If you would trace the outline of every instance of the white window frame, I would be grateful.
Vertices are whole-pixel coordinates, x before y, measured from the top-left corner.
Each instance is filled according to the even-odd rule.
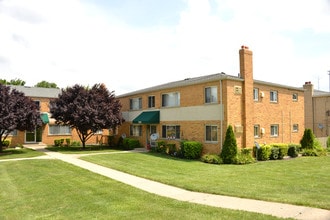
[[[255,126],[254,124],[254,136],[255,138],[259,138],[260,136],[260,125],[256,124]]]
[[[150,95],[149,97],[148,95],[148,108],[155,108],[155,96],[154,95]]]
[[[270,93],[270,102],[275,103],[279,102],[278,101],[278,91],[274,90],[271,90]]]
[[[130,128],[130,136],[133,136],[138,137],[142,136],[142,125],[131,125]]]
[[[216,103],[218,102],[217,87],[215,86],[209,86],[211,87],[206,87],[204,90],[204,102],[207,103]]]
[[[253,88],[253,100],[255,101],[259,101],[259,88]]]
[[[162,138],[173,139],[180,139],[181,127],[180,125],[162,125]],[[165,133],[164,131],[165,128]]]
[[[166,93],[162,94],[162,107],[175,107],[180,106],[180,93],[178,92],[174,92],[170,93]]]
[[[65,125],[59,125],[53,124],[55,125],[49,125],[49,129],[48,131],[49,135],[71,135],[71,131],[72,131],[70,127],[71,126]]]
[[[277,124],[272,124],[270,127],[270,133],[271,137],[278,137],[279,135],[279,125]]]
[[[298,94],[297,93],[293,93],[292,96],[292,101],[297,102],[298,100]]]
[[[292,132],[298,132],[299,130],[299,125],[297,124],[293,124],[292,128]]]
[[[208,142],[212,142],[217,143],[218,141],[218,126],[216,125],[206,125],[205,128],[205,141]]]

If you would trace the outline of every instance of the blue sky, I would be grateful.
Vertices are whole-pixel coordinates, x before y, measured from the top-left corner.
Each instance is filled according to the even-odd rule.
[[[330,0],[271,0],[267,1],[257,0],[121,0],[0,0],[0,78],[8,80],[18,78],[26,81],[26,85],[31,86],[43,80],[56,83],[60,87],[71,86],[75,84],[90,85],[97,83],[105,83],[109,90],[114,90],[117,95],[160,84],[192,77],[222,72],[236,76],[239,72],[238,51],[242,45],[247,45],[254,53],[254,79],[300,87],[307,81],[311,81],[317,89],[329,91],[330,49]]]

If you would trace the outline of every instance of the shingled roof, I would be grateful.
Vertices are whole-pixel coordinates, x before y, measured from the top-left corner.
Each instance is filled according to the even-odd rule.
[[[22,86],[10,85],[11,90],[12,89],[16,89],[16,90],[24,93],[26,97],[27,96],[30,97],[49,98],[57,98],[61,91],[60,89],[56,88],[50,88],[34,87]]]

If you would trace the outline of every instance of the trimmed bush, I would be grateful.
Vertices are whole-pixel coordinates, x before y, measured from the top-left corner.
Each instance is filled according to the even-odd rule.
[[[291,144],[290,146],[289,144],[288,152],[288,156],[289,156],[293,158],[297,157],[298,155],[298,151],[299,147],[300,146],[296,145]]]
[[[6,140],[2,141],[2,146],[6,148],[8,148],[10,144],[10,141],[9,140]]]
[[[252,149],[242,148],[240,153],[238,153],[236,159],[235,164],[241,165],[246,164],[250,164],[255,162],[255,160],[252,155],[251,150],[252,152]]]
[[[277,147],[271,147],[271,151],[270,158],[272,160],[276,160],[280,158],[278,158],[279,156],[279,148]]]
[[[200,158],[202,151],[202,144],[200,142],[194,141],[182,141],[180,145],[181,151],[184,158],[191,159],[196,159]]]
[[[70,138],[66,138],[65,141],[66,141],[66,145],[69,146],[70,146],[71,142],[71,139]]]
[[[229,125],[227,129],[225,138],[220,155],[220,156],[225,164],[232,164],[236,162],[237,150],[237,145],[236,138],[231,125]]]
[[[253,150],[254,154],[252,155],[257,155],[257,160],[261,161],[265,161],[269,160],[271,153],[271,146],[269,145],[260,145],[260,148],[258,149],[254,146]]]
[[[131,150],[135,148],[139,148],[140,146],[140,144],[138,140],[136,139],[130,138],[127,138],[123,139],[123,148],[126,150]]]
[[[223,163],[222,160],[219,155],[213,154],[206,154],[201,157],[201,161],[205,163],[216,164],[221,164]]]
[[[278,155],[277,159],[282,159],[286,156],[288,155],[288,144],[280,143],[275,143],[270,145],[273,147],[279,148],[278,149]],[[275,158],[272,158],[272,154],[271,157],[271,159],[273,159]]]
[[[304,134],[301,140],[300,139],[301,148],[304,149],[313,149],[314,147],[314,142],[315,138],[313,133],[311,129],[305,129]]]

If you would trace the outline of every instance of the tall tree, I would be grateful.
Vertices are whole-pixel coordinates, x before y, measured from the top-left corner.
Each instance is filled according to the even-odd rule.
[[[236,138],[231,125],[229,125],[227,129],[225,138],[221,153],[220,155],[222,159],[225,164],[231,164],[235,162],[235,159],[237,155],[237,145]]]
[[[58,88],[57,85],[57,84],[45,81],[40,81],[42,82],[38,82],[35,86],[35,87],[50,88]]]
[[[42,122],[40,116],[39,108],[31,98],[27,97],[23,93],[4,85],[0,84],[0,151],[2,151],[2,141],[4,141],[10,133],[16,129],[19,130],[25,130],[32,131],[37,127],[42,125]]]
[[[50,112],[58,124],[68,125],[72,128],[76,130],[84,148],[86,142],[93,134],[102,129],[107,129],[116,127],[118,125],[122,124],[123,120],[121,113],[121,105],[118,99],[115,98],[114,93],[108,91],[104,84],[96,84],[91,88],[87,88],[77,84],[73,86],[63,89],[59,97],[50,103]]]
[[[20,79],[14,78],[16,79],[10,79],[12,80],[8,81],[4,79],[0,79],[0,84],[7,85],[14,85],[23,86],[25,85],[25,81],[24,81]]]

